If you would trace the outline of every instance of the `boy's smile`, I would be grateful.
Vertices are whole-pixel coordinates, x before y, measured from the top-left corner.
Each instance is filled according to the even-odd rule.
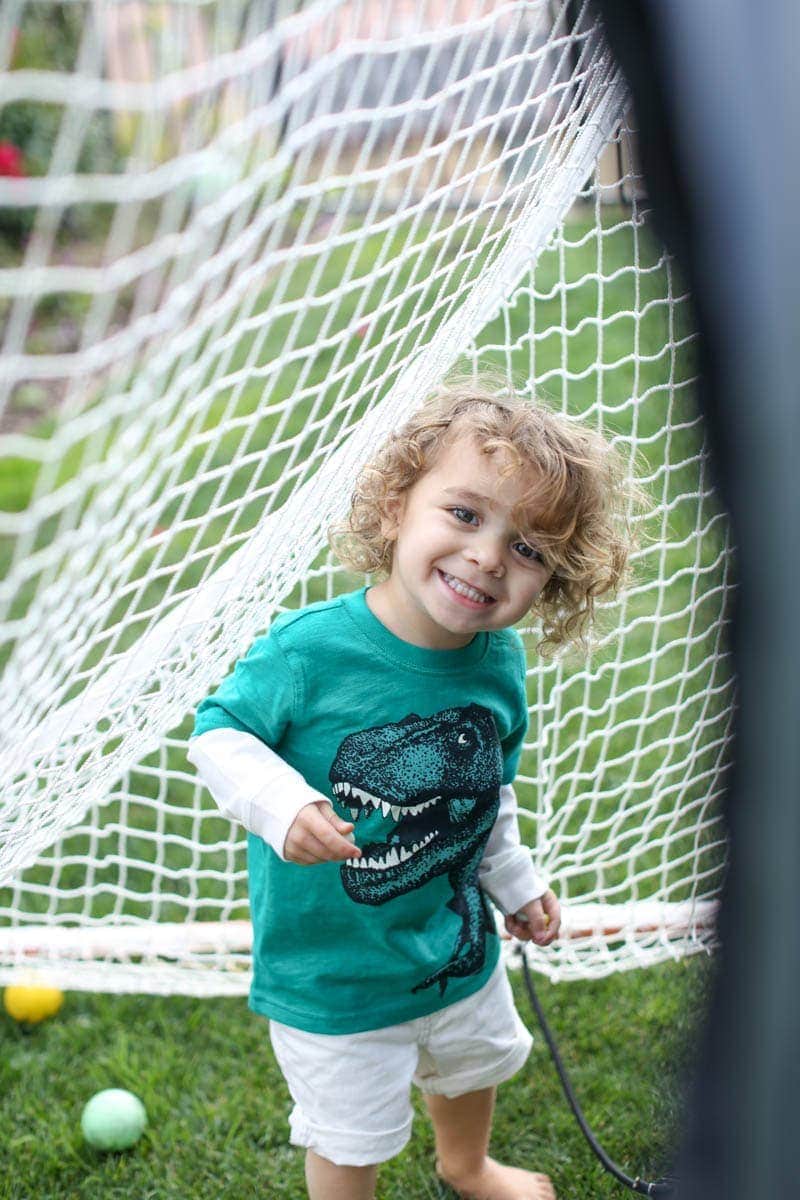
[[[552,574],[535,547],[520,532],[512,517],[525,492],[521,472],[503,476],[506,459],[502,452],[484,453],[473,437],[462,435],[445,444],[434,463],[392,507],[386,518],[386,535],[394,541],[391,576],[367,592],[369,609],[398,637],[413,644],[434,649],[450,649],[467,645],[478,631],[506,628],[522,619]]]

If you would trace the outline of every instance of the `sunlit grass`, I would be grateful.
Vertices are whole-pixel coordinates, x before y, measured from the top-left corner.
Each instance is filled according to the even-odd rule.
[[[72,993],[59,1016],[26,1035],[4,1015],[0,1016],[0,1200],[128,1200],[132,1196],[166,1200],[240,1200],[253,1196],[297,1200],[304,1196],[303,1153],[288,1146],[289,1096],[269,1045],[266,1021],[247,1011],[241,1000],[102,996]],[[675,1133],[680,1123],[684,1076],[690,1061],[709,976],[706,961],[693,960],[597,981],[552,985],[539,982],[537,989],[588,1118],[605,1149],[631,1174],[653,1179],[669,1167]],[[563,1099],[541,1035],[527,1064],[514,1079],[499,1089],[491,1152],[514,1165],[550,1173],[564,1200],[617,1200],[621,1189],[594,1161]],[[109,1086],[125,1087],[142,1098],[150,1122],[143,1138],[130,1152],[104,1155],[85,1146],[80,1131],[81,1108],[94,1092]],[[453,1200],[433,1179],[433,1136],[420,1096],[416,1093],[414,1133],[408,1148],[380,1170],[378,1200]],[[518,1008],[536,1036],[537,1030],[519,972],[511,973]]]

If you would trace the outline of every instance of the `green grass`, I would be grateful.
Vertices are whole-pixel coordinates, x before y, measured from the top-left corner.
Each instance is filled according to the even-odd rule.
[[[304,1196],[303,1152],[288,1145],[289,1096],[270,1049],[266,1021],[248,1012],[242,1000],[98,996],[72,992],[59,1015],[26,1034],[4,1015],[0,1020],[0,1200],[246,1200],[250,1197],[299,1200]],[[540,982],[536,987],[585,1112],[603,1147],[629,1173],[651,1179],[669,1167],[672,1141],[680,1122],[683,1083],[710,977],[708,961],[696,959],[605,979],[556,985]],[[562,1200],[610,1200],[625,1193],[592,1158],[561,1095],[559,1084],[527,1000],[520,971],[511,975],[518,1008],[537,1039],[524,1070],[499,1090],[492,1142],[493,1155],[513,1165],[549,1172]],[[80,1130],[81,1108],[94,1092],[109,1086],[126,1087],[141,1097],[150,1117],[144,1138],[128,1152],[103,1155],[84,1144]],[[379,1173],[378,1200],[451,1200],[432,1178],[433,1138],[421,1098],[415,1093],[416,1118],[411,1144]]]

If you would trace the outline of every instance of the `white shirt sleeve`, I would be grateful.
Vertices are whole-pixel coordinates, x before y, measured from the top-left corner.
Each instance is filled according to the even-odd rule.
[[[530,901],[541,897],[549,888],[548,880],[533,866],[530,850],[522,845],[518,826],[516,797],[512,784],[501,785],[499,813],[486,845],[479,871],[479,883],[504,915],[514,913]]]
[[[203,733],[189,741],[187,756],[222,812],[268,843],[285,862],[283,847],[289,829],[301,808],[311,803],[330,800],[307,784],[303,776],[254,735],[230,728],[220,728]]]

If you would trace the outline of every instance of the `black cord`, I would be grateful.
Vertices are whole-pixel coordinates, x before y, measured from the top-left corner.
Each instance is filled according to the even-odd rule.
[[[521,959],[527,991],[552,1057],[566,1098],[582,1132],[589,1145],[605,1169],[624,1185],[635,1192],[650,1197],[670,1197],[675,1193],[676,1181],[666,1177],[649,1183],[639,1178],[632,1178],[624,1173],[610,1158],[598,1143],[583,1114],[560,1056],[555,1040],[547,1022],[534,987],[524,947],[521,943],[516,947]]]

